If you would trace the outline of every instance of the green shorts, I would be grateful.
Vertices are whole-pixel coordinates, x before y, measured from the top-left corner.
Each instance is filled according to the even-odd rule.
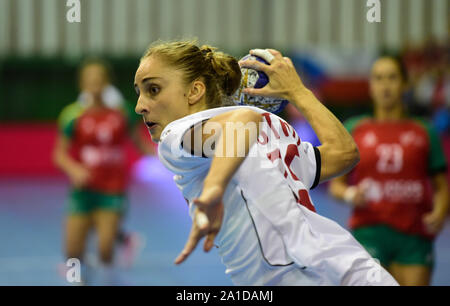
[[[67,207],[69,214],[88,214],[96,210],[107,210],[116,212],[120,214],[125,214],[128,207],[128,204],[126,200],[126,196],[123,194],[109,194],[83,189],[76,189],[71,191]]]
[[[353,230],[353,235],[365,248],[371,256],[379,260],[383,266],[388,267],[393,263],[405,265],[424,265],[432,269],[434,262],[433,242],[425,238],[416,235],[406,234],[385,225],[375,225],[373,226],[362,227]]]

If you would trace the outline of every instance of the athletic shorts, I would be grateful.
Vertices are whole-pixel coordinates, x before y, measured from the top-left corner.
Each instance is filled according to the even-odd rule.
[[[68,203],[67,207],[69,215],[78,214],[88,214],[96,210],[107,210],[115,212],[122,214],[126,213],[128,206],[125,194],[108,194],[100,192],[90,190],[82,189],[73,189],[70,194]]]
[[[383,266],[388,267],[393,263],[405,265],[420,265],[432,268],[434,264],[433,242],[425,238],[419,236],[404,233],[385,225],[375,225],[357,228],[353,230],[353,235],[366,249],[374,258],[378,259]]]

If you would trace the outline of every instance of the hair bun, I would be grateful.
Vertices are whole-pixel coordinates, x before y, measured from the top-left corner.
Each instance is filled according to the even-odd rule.
[[[203,55],[206,60],[210,63],[214,77],[217,79],[222,93],[227,96],[231,96],[239,87],[241,75],[240,68],[235,58],[222,52],[216,51],[217,49],[208,45],[204,45],[199,48]]]
[[[200,50],[205,58],[205,59],[210,60],[212,60],[214,58],[214,54],[215,48],[209,47],[211,46],[203,45],[204,46],[200,47]]]

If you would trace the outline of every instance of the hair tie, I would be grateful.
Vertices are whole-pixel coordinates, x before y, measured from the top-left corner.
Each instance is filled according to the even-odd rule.
[[[213,50],[210,48],[205,48],[201,50],[202,53],[205,58],[210,61],[213,59]]]

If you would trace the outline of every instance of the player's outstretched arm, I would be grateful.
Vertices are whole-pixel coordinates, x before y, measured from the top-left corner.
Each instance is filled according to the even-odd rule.
[[[320,178],[321,182],[346,173],[355,166],[359,159],[359,153],[356,145],[352,137],[338,119],[320,102],[316,98],[312,92],[306,88],[298,75],[292,62],[289,58],[283,57],[281,53],[273,49],[263,50],[251,50],[249,53],[262,57],[271,64],[269,65],[253,60],[240,61],[241,66],[261,71],[267,74],[269,78],[269,83],[261,89],[248,88],[243,90],[246,94],[277,97],[289,100],[304,116],[314,130],[322,144],[319,148],[321,155],[321,160],[322,164]],[[269,51],[271,56],[267,56],[267,51]]]
[[[214,240],[220,229],[223,217],[223,207],[222,198],[228,184],[231,179],[247,155],[251,147],[256,141],[259,131],[259,124],[261,121],[261,115],[249,109],[238,109],[238,110],[227,112],[212,118],[205,123],[203,127],[204,131],[202,141],[202,146],[206,143],[213,143],[214,150],[205,154],[209,157],[212,157],[212,163],[208,174],[205,179],[201,195],[193,202],[197,206],[194,217],[194,220],[188,240],[183,250],[175,261],[176,265],[182,263],[192,252],[202,238],[206,236],[204,244],[204,250],[208,251],[214,246]],[[237,126],[242,124],[255,128],[243,129],[245,133],[235,133],[235,130],[226,127],[236,125]],[[191,152],[192,144],[191,147],[185,149]],[[211,133],[207,132],[210,126]]]

